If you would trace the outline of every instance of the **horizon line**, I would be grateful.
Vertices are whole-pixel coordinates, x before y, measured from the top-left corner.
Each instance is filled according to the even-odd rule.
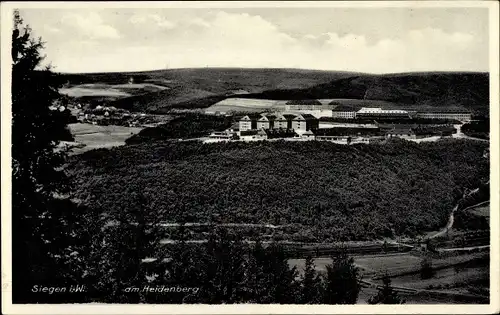
[[[204,66],[202,67],[189,67],[167,68],[161,69],[139,70],[109,71],[87,72],[61,72],[54,69],[53,72],[64,75],[72,75],[111,74],[119,73],[126,74],[156,72],[164,71],[185,70],[218,69],[239,70],[237,69],[246,70],[293,70],[300,71],[323,72],[351,73],[361,75],[380,75],[403,74],[433,73],[478,73],[489,74],[491,71],[477,70],[422,70],[398,72],[386,72],[380,73],[343,70],[333,70],[317,69],[305,68],[289,67],[291,68],[283,67],[241,67],[219,66]]]

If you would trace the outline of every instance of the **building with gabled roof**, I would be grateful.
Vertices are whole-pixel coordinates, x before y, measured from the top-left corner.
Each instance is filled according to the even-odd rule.
[[[296,115],[290,114],[278,114],[274,121],[274,127],[280,129],[292,129],[292,122]]]
[[[353,107],[345,105],[339,105],[332,109],[332,116],[333,118],[350,119],[355,119],[356,117],[356,109]]]
[[[257,121],[257,129],[272,129],[274,128],[274,124],[276,117],[275,115],[262,115]]]
[[[257,122],[258,120],[261,116],[261,114],[256,114],[252,113],[246,115],[239,120],[239,129],[240,131],[253,130],[257,129]]]
[[[293,119],[292,124],[292,129],[294,129],[296,133],[302,133],[306,131],[311,130],[318,129],[319,127],[319,119],[310,114],[299,114]]]

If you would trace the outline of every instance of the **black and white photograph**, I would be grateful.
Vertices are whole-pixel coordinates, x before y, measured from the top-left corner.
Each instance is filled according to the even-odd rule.
[[[281,309],[333,313],[340,306],[364,307],[373,314],[389,303],[397,313],[439,313],[452,306],[478,307],[479,312],[495,313],[498,309],[498,139],[498,5],[497,1],[388,2],[176,2],[2,3],[2,231],[2,297],[5,314],[42,313],[45,306],[67,306],[65,313],[77,313],[70,307],[97,307],[104,314],[112,304],[119,313],[147,313],[147,306],[158,305],[154,312],[172,313],[173,307],[210,307],[211,314],[231,304],[235,313]]]

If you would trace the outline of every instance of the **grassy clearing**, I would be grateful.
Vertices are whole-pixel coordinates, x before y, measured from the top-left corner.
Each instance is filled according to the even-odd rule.
[[[322,272],[326,272],[326,266],[332,262],[332,258],[315,258],[314,261],[316,268],[317,271]],[[305,268],[305,259],[290,259],[289,258],[288,263],[290,267],[296,267],[299,272],[300,273],[304,273],[303,272]]]
[[[367,275],[374,275],[382,273],[386,271],[386,270],[391,273],[396,273],[405,272],[411,270],[417,270],[420,268],[420,264],[421,258],[419,257],[408,254],[402,254],[400,255],[381,256],[373,257],[357,257],[355,260],[356,264],[364,271],[363,273]]]
[[[108,87],[90,88],[84,87],[77,86],[69,88],[60,88],[59,92],[70,97],[102,97],[100,96],[109,97],[127,97],[131,95],[131,94],[118,90]]]
[[[400,278],[404,279],[416,277],[415,279],[420,277],[419,271],[422,258],[408,253],[402,253],[398,254],[378,255],[372,255],[354,256],[355,263],[360,269],[364,276],[369,278],[375,276],[381,275],[387,271],[390,275],[394,275],[395,279]],[[461,255],[442,258],[432,260],[433,267],[439,271],[449,269],[454,270],[451,266],[458,264],[470,262],[484,254],[465,254]],[[316,269],[319,271],[326,271],[326,265],[332,262],[330,258],[315,258]],[[305,264],[305,259],[289,259],[289,266],[296,266],[299,271],[303,271]],[[443,277],[448,275],[443,271]]]
[[[69,125],[69,129],[74,136],[76,142],[86,145],[83,148],[73,149],[73,153],[78,154],[92,149],[103,148],[108,148],[125,144],[125,140],[135,134],[141,131],[143,128],[136,127],[114,126],[115,125],[105,126],[94,125],[90,124],[77,123]]]
[[[484,206],[483,206],[471,209],[470,211],[475,214],[479,216],[481,216],[489,218],[490,216],[490,206],[488,205]]]
[[[230,98],[220,101],[206,109],[206,112],[227,112],[231,111],[238,112],[261,112],[265,110],[271,109],[278,110],[284,110],[286,101],[282,101],[261,99]]]
[[[101,83],[88,83],[60,89],[60,93],[72,97],[112,97],[119,98],[128,97],[134,95],[155,92],[164,90],[169,88],[163,86],[145,83],[131,84],[118,84],[114,85]]]
[[[472,281],[473,282],[483,279],[489,275],[487,268],[481,267],[467,268],[456,272],[454,267],[437,270],[433,278],[422,280],[420,274],[404,275],[406,276],[395,277],[391,279],[394,286],[399,286],[417,289],[427,289],[431,290],[438,289],[442,289],[454,291],[458,293],[468,293],[465,284]]]

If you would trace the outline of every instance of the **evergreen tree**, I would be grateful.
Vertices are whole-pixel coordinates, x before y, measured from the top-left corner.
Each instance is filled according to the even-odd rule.
[[[386,272],[383,278],[382,277],[383,283],[383,287],[378,289],[378,292],[376,296],[371,297],[368,301],[369,304],[404,304],[405,300],[401,299],[396,292],[392,289],[391,284],[391,279]]]
[[[245,302],[252,303],[261,303],[263,304],[276,303],[284,304],[289,303],[297,303],[300,292],[299,287],[299,282],[296,280],[297,276],[297,269],[289,267],[285,253],[282,247],[277,244],[272,243],[264,249],[261,242],[257,241],[249,251],[247,261],[247,267],[245,271]]]
[[[12,35],[12,89],[12,231],[13,303],[54,302],[62,301],[56,299],[81,299],[81,295],[42,295],[32,292],[33,285],[67,287],[73,284],[81,283],[86,259],[83,255],[86,244],[81,242],[83,235],[77,233],[87,228],[82,217],[87,212],[67,200],[69,184],[62,168],[66,157],[64,152],[57,150],[58,141],[72,138],[67,128],[64,113],[57,106],[60,83],[59,77],[48,67],[41,69],[43,42],[39,39],[33,39],[30,27],[25,25],[17,10],[14,14],[14,25]]]
[[[262,262],[263,271],[267,276],[266,286],[267,292],[264,296],[272,303],[286,304],[295,303],[299,294],[299,284],[297,280],[297,272],[296,267],[291,268],[288,264],[288,259],[282,246],[273,242],[269,246],[266,250],[265,258]],[[263,303],[267,303],[264,300]]]
[[[202,264],[206,272],[203,276],[203,285],[200,294],[201,302],[210,304],[229,303],[238,303],[243,302],[245,277],[244,272],[246,267],[245,256],[246,248],[242,241],[237,235],[230,233],[225,229],[216,229],[215,233],[212,233],[205,247],[204,256]]]
[[[162,259],[158,264],[158,280],[153,283],[172,287],[178,286],[198,288],[202,286],[205,280],[205,271],[202,265],[203,261],[204,249],[204,245],[191,244],[187,243],[188,237],[188,232],[184,224],[181,224],[174,235],[176,242],[167,249],[164,254],[159,254]],[[191,292],[188,294],[182,293],[171,293],[159,296],[157,302],[164,303],[199,303],[201,293],[195,293]]]
[[[421,279],[428,279],[433,277],[434,275],[434,270],[432,266],[432,261],[430,257],[429,256],[425,256],[421,261],[421,267],[420,271],[421,275]]]
[[[326,266],[327,269],[325,289],[323,297],[323,304],[355,304],[357,300],[360,291],[359,274],[358,268],[355,266],[353,258],[348,256],[346,248],[341,248],[336,256],[333,257],[332,264]]]
[[[265,285],[267,278],[266,274],[264,273],[263,266],[266,254],[264,249],[260,240],[258,239],[252,247],[248,250],[247,255],[247,266],[245,272],[245,281],[244,294],[245,300],[249,303],[258,303],[262,301],[262,298],[266,289]]]
[[[301,293],[299,302],[303,304],[321,304],[322,288],[322,280],[320,275],[316,272],[313,258],[311,256],[307,256],[305,262],[305,267],[304,274],[301,279]]]
[[[102,274],[97,284],[102,290],[101,295],[105,297],[107,302],[137,303],[146,301],[145,292],[127,292],[127,288],[142,288],[149,283],[147,279],[148,271],[148,265],[142,262],[146,258],[155,258],[158,241],[158,217],[153,214],[144,195],[132,192],[132,201],[127,211],[120,211],[116,213],[109,213],[106,218],[108,225],[105,230],[100,249]]]

